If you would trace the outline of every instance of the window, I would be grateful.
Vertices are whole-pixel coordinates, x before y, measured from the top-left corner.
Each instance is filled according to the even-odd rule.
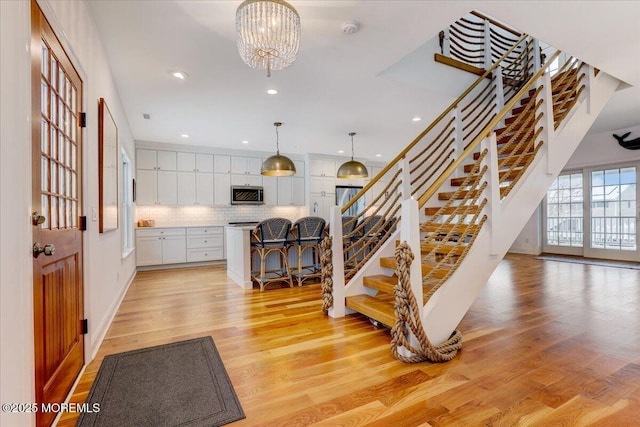
[[[122,175],[121,179],[122,185],[122,203],[121,207],[122,217],[121,235],[122,245],[122,257],[124,258],[130,254],[134,249],[133,234],[133,226],[132,173],[130,160],[126,152],[123,147],[121,152],[122,156]]]
[[[631,251],[636,251],[636,168],[632,167],[597,170],[591,171],[591,236],[590,240],[591,248],[602,249],[613,249]]]
[[[555,180],[547,193],[546,200],[546,244],[552,246],[562,246],[583,247],[583,220],[584,216],[583,207],[583,176],[581,172],[567,174],[561,175]]]

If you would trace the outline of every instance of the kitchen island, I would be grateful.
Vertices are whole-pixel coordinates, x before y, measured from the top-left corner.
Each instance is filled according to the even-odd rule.
[[[227,265],[227,277],[244,289],[253,289],[253,283],[251,279],[251,273],[252,269],[259,270],[261,264],[257,256],[255,260],[252,260],[251,253],[251,232],[255,229],[255,225],[228,225],[224,227],[225,231],[225,238]],[[280,261],[277,253],[273,253],[267,258],[266,265],[267,270],[277,269],[280,268]],[[292,274],[296,274],[298,262],[297,252],[290,249],[288,259]],[[301,261],[303,265],[307,266],[313,263],[312,252],[308,250],[304,253]]]
[[[244,226],[225,226],[227,266],[227,276],[243,289],[252,289],[253,285],[251,279],[251,258],[250,237],[252,230],[256,227],[253,225],[246,225]]]

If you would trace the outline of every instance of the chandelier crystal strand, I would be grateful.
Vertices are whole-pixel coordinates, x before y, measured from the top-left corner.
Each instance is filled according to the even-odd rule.
[[[246,0],[237,8],[236,15],[237,45],[240,56],[246,64],[253,68],[262,68],[266,70],[269,77],[272,70],[280,70],[289,66],[295,61],[299,46],[300,38],[300,19],[296,10],[284,0]]]

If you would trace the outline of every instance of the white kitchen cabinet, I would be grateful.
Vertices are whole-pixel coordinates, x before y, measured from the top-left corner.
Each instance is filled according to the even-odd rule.
[[[196,204],[196,174],[192,172],[177,172],[177,204],[183,206],[190,206]],[[194,164],[195,167],[195,161]]]
[[[136,179],[136,202],[138,206],[153,205],[157,204],[157,171],[153,170],[137,170]]]
[[[216,154],[214,157],[214,172],[217,174],[231,174],[231,165],[230,156],[226,155],[220,155]]]
[[[264,206],[275,206],[279,205],[279,195],[280,177],[268,176],[262,176],[262,184],[264,191],[263,195],[264,199]]]
[[[200,173],[178,172],[177,201],[177,205],[188,206],[196,205],[201,206],[212,206],[214,203],[214,185],[212,173]]]
[[[251,157],[235,156],[231,156],[231,174],[260,175],[261,168],[263,160],[260,158]]]
[[[165,171],[159,170],[157,173],[157,204],[164,205],[177,205],[177,172]]]
[[[319,216],[329,222],[330,208],[335,205],[335,194],[311,194],[310,199],[310,216]]]
[[[231,185],[236,186],[263,186],[263,180],[261,175],[241,175],[231,174]]]
[[[205,173],[214,173],[214,157],[212,154],[208,154],[198,153],[196,156],[196,172]]]
[[[186,262],[187,258],[186,245],[186,235],[185,228],[170,228],[154,229],[151,228],[147,229],[136,229],[136,264],[139,266],[182,263]]]
[[[197,262],[219,260],[224,259],[224,246],[223,227],[197,227],[193,228],[187,228],[187,262]]]
[[[168,171],[138,170],[136,178],[136,203],[141,206],[148,205],[177,205],[177,173],[173,171]]]
[[[301,206],[305,204],[305,198],[304,177],[291,176],[293,177],[278,177],[278,191],[277,204],[281,206]]]
[[[311,159],[310,162],[310,176],[314,176],[331,177],[335,178],[337,169],[336,168],[336,162],[332,160],[320,159]]]
[[[313,176],[309,177],[310,183],[310,192],[318,194],[335,194],[336,179],[332,177],[324,177]]]
[[[200,206],[210,206],[214,205],[214,174],[212,173],[196,172],[196,204]]]
[[[177,170],[180,172],[195,172],[196,168],[196,157],[195,153],[187,153],[177,152]]]
[[[144,170],[157,170],[157,150],[141,149],[136,149],[136,168]]]
[[[136,159],[137,169],[152,170],[157,170],[176,171],[177,167],[177,153],[172,151],[141,149],[136,149]]]
[[[214,205],[230,205],[231,200],[230,196],[231,176],[228,174],[218,173],[214,173]]]

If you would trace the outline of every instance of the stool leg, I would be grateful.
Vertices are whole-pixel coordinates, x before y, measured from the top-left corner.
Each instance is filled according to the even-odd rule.
[[[286,247],[283,247],[281,251],[281,255],[286,269],[288,281],[290,287],[293,287],[293,284],[291,272],[288,259],[288,252]]]
[[[266,256],[268,252],[261,250],[260,253],[261,258],[260,263],[260,290],[262,291],[264,290],[265,282],[265,274],[266,260]]]

